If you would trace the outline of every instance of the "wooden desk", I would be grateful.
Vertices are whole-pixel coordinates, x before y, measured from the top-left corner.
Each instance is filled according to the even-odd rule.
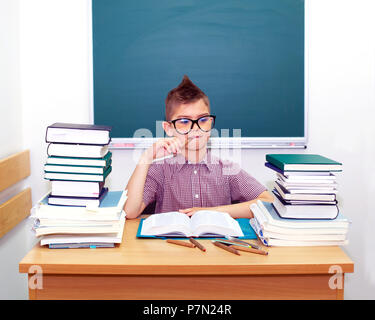
[[[148,239],[136,239],[136,233],[139,220],[127,220],[122,244],[115,248],[89,249],[49,249],[36,245],[23,259],[19,265],[19,272],[29,274],[29,280],[35,278],[35,270],[31,266],[39,266],[42,271],[42,289],[29,289],[29,299],[180,299],[343,299],[344,288],[331,289],[329,285],[330,281],[337,284],[342,280],[343,283],[345,273],[354,271],[354,264],[340,247],[271,247],[267,256],[241,252],[241,256],[234,255],[215,246],[208,240],[200,241],[207,248],[207,252],[166,243],[164,240]],[[338,266],[343,274],[329,273],[331,266]],[[336,276],[336,280],[332,281],[332,276]]]

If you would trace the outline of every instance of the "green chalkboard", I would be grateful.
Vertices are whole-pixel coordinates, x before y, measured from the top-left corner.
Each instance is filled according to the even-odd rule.
[[[208,95],[211,103],[211,113],[216,115],[216,129],[241,129],[241,137],[273,137],[277,138],[292,137],[304,138],[305,134],[305,84],[304,61],[305,9],[303,0],[125,0],[92,0],[93,71],[93,111],[95,123],[113,126],[112,138],[132,138],[136,129],[147,128],[155,135],[155,122],[164,120],[165,106],[164,102],[168,92],[179,84],[185,74]]]

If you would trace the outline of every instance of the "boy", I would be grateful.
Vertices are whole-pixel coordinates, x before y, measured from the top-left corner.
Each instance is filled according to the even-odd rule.
[[[207,96],[185,75],[179,86],[170,91],[166,99],[166,119],[163,123],[163,128],[170,138],[160,139],[143,153],[127,185],[128,197],[124,209],[128,218],[137,218],[149,203],[156,201],[155,213],[174,211],[179,211],[190,216],[202,209],[227,212],[234,218],[253,217],[249,205],[257,200],[272,202],[273,198],[263,185],[235,164],[229,161],[222,161],[207,151],[207,143],[216,118],[210,114],[210,104]],[[174,153],[173,158],[153,162],[154,160]],[[232,205],[233,201],[240,202]]]

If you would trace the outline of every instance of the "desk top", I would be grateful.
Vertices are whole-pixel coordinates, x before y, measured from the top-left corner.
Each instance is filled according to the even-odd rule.
[[[28,273],[29,268],[34,265],[41,266],[44,274],[87,274],[130,275],[250,275],[273,274],[326,274],[332,265],[337,265],[341,267],[343,273],[354,271],[354,263],[341,248],[336,246],[318,247],[268,247],[268,256],[244,252],[239,257],[213,245],[210,240],[199,240],[208,250],[203,252],[197,248],[193,249],[172,244],[160,239],[136,239],[136,233],[140,219],[126,220],[123,240],[122,244],[114,248],[78,249],[50,249],[37,244],[22,260],[19,265],[19,272]]]

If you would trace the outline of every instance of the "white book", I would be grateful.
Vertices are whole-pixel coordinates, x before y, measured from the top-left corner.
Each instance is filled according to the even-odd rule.
[[[327,241],[311,241],[291,240],[279,239],[269,238],[265,238],[269,246],[343,246],[349,244],[348,240]]]
[[[315,205],[317,204],[309,205],[286,205],[281,202],[275,194],[273,204],[279,215],[283,218],[309,219],[334,219],[338,215],[339,211],[337,205]]]
[[[304,193],[294,192],[285,192],[275,181],[274,186],[275,188],[282,198],[286,200],[301,200],[322,201],[332,201],[336,200],[336,196],[333,192],[328,194],[316,193],[311,193],[313,192],[308,193],[302,192]]]
[[[277,177],[287,183],[295,183],[316,184],[336,184],[336,178],[337,177],[332,174],[329,176],[288,176],[278,173],[276,173]]]
[[[96,174],[103,174],[106,168],[104,167],[83,166],[71,166],[59,165],[45,164],[44,168],[45,172],[55,172],[64,173],[77,173]]]
[[[37,237],[44,235],[53,234],[113,234],[118,233],[119,229],[118,225],[112,225],[109,224],[107,225],[94,226],[90,225],[83,225],[75,226],[71,225],[61,226],[48,226],[35,228],[35,232]]]
[[[125,214],[123,210],[118,220],[112,221],[113,220],[99,221],[99,222],[91,220],[74,220],[70,221],[66,219],[36,219],[34,225],[34,230],[37,237],[45,235],[58,234],[109,234],[117,234],[120,230],[122,226],[121,219],[125,219]]]
[[[89,144],[100,144],[102,145],[110,143],[110,135],[111,127],[98,125],[86,124],[55,123],[47,127],[46,134],[46,142],[66,143]]]
[[[295,171],[297,172],[284,172],[283,174],[286,178],[300,180],[298,179],[305,180],[303,179],[313,180],[318,179],[323,180],[330,180],[328,179],[336,180],[336,176],[332,173],[328,171],[326,172],[321,171],[319,172],[313,172],[305,171],[301,172]]]
[[[279,179],[276,179],[277,183],[284,187],[286,189],[298,189],[317,190],[336,190],[337,186],[337,183],[324,184],[322,183],[311,183],[313,184],[307,183],[297,183],[299,182],[293,183],[288,183],[283,180]]]
[[[305,240],[296,239],[292,239],[293,235],[289,234],[285,235],[285,234],[281,235],[281,238],[274,238],[269,236],[269,233],[264,232],[258,222],[256,218],[250,219],[250,224],[257,234],[262,243],[267,246],[333,246],[344,245],[348,244],[348,240],[346,238],[346,234],[342,236],[337,236],[337,239],[341,239],[344,238],[344,240],[328,240],[327,235],[320,235],[320,240],[306,240],[311,236],[307,236]],[[274,234],[272,236],[278,236],[280,235]],[[289,239],[286,238],[289,236]]]
[[[325,219],[285,219],[279,216],[271,203],[264,203],[259,200],[257,202],[250,205],[250,209],[254,214],[254,216],[262,229],[266,229],[270,226],[273,226],[286,229],[290,228],[292,230],[298,229],[302,230],[309,229],[315,229],[320,231],[329,228],[335,228],[348,229],[350,221],[343,216],[340,212],[336,219],[331,220]]]
[[[124,205],[127,199],[127,190],[123,191],[109,191],[104,198],[99,207],[94,206],[83,207],[48,205],[48,195],[42,198],[32,209],[32,213],[31,217],[35,219],[55,219],[88,220],[118,220],[123,210]]]
[[[309,228],[303,228],[283,227],[277,226],[269,224],[259,228],[264,232],[272,232],[280,234],[284,234],[307,235],[333,235],[331,234],[340,235],[346,235],[348,231],[348,228],[342,228],[333,226],[331,227]]]
[[[190,219],[186,214],[178,212],[171,212],[156,214],[152,215],[143,221],[141,233],[142,236],[159,236],[208,237],[218,237],[229,236],[240,237],[244,235],[237,221],[231,217],[228,213],[215,211],[203,210],[196,212]]]
[[[47,154],[50,156],[71,157],[92,158],[103,158],[107,154],[108,150],[108,146],[89,145],[69,144],[65,144],[49,143],[47,150]]]
[[[333,188],[321,188],[323,187],[315,188],[297,188],[293,187],[295,188],[285,188],[289,193],[298,194],[304,194],[302,193],[309,194],[325,194],[323,193],[332,194],[337,194],[337,189]],[[279,184],[280,185],[278,181],[277,182],[276,180],[275,185]]]
[[[346,238],[347,234],[303,234],[279,233],[263,230],[263,237],[270,239],[270,238],[282,240],[306,241],[314,241],[318,242],[325,241],[342,241],[346,240]]]
[[[77,181],[53,180],[51,180],[51,195],[56,196],[79,197],[90,197],[95,198],[99,197],[99,196],[104,184],[103,182],[95,182]]]
[[[68,234],[64,235],[59,234],[57,235],[50,235],[42,236],[40,243],[41,245],[58,244],[70,243],[69,244],[75,243],[79,244],[80,243],[122,243],[123,234],[125,223],[125,215],[123,215],[120,220],[120,226],[119,231],[115,234],[101,234],[71,235]]]

